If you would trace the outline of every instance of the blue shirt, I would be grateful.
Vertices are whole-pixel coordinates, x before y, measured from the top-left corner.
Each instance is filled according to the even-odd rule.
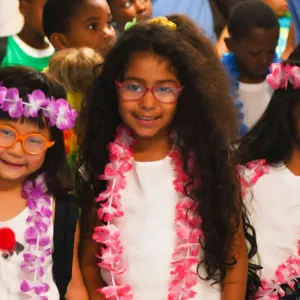
[[[292,20],[294,24],[296,37],[296,44],[297,46],[300,42],[300,1],[298,0],[288,0],[289,8],[290,11],[292,16]]]
[[[212,12],[210,5],[208,0],[152,0],[153,10],[153,17],[163,16],[171,14],[184,14],[188,16],[203,30],[213,43],[216,43],[217,38],[214,30],[214,24]]]

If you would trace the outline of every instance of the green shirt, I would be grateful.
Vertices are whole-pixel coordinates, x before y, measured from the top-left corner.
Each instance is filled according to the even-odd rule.
[[[38,71],[42,71],[46,67],[48,66],[49,60],[54,52],[54,50],[52,46],[44,50],[35,49],[26,44],[22,41],[16,36],[9,36],[7,44],[6,53],[1,64],[3,66],[21,65],[25,66],[30,67]]]

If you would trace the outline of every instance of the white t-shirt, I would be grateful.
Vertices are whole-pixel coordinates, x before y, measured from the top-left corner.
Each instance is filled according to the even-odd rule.
[[[172,255],[173,251],[176,246],[175,217],[175,207],[178,200],[178,195],[173,186],[174,176],[172,161],[170,157],[166,157],[165,159],[152,162],[135,162],[133,170],[126,174],[127,186],[121,193],[121,200],[124,212],[124,216],[120,218],[116,224],[120,230],[121,238],[124,249],[124,262],[127,269],[123,276],[125,283],[131,285],[134,296],[134,300],[166,300],[168,297],[168,291],[171,267]],[[217,284],[211,287],[212,282],[199,279],[197,286],[192,289],[198,294],[194,299],[217,300],[221,299],[220,286]],[[107,283],[111,283],[110,276],[106,271],[102,269],[102,277]],[[201,275],[205,274],[203,268],[201,268]]]
[[[270,282],[276,278],[275,273],[277,269],[282,263],[286,262],[289,257],[300,258],[298,254],[298,241],[300,238],[300,176],[296,176],[285,166],[279,167],[270,167],[269,174],[264,174],[247,193],[244,199],[249,211],[249,218],[256,231],[258,250],[258,255],[255,261],[259,261],[263,269],[261,272],[261,279],[266,280]],[[294,276],[300,277],[300,272]]]
[[[261,83],[255,84],[248,84],[239,82],[239,100],[244,104],[243,111],[245,115],[244,123],[250,128],[257,122],[264,112],[268,105],[273,94],[273,90],[265,80]]]
[[[18,215],[12,219],[4,222],[0,222],[0,228],[6,227],[11,229],[15,232],[17,244],[15,250],[11,256],[3,255],[0,252],[0,300],[22,300],[30,298],[20,291],[20,286],[23,280],[32,280],[33,276],[33,273],[23,272],[20,267],[23,260],[24,247],[26,247],[26,243],[24,237],[27,226],[26,220],[29,215],[29,209],[27,208]],[[47,283],[50,287],[49,291],[47,294],[49,300],[59,300],[59,293],[56,285],[54,282],[52,269],[53,267],[53,263],[52,256],[47,256],[45,259],[45,274],[42,281]],[[53,224],[51,221],[51,225],[49,228],[49,234],[52,239],[51,247],[53,251]]]

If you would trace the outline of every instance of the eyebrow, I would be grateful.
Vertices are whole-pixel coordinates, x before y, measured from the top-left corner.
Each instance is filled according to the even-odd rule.
[[[138,77],[132,76],[126,76],[125,75],[124,80],[132,80],[142,82],[144,84],[148,83],[147,82],[146,80]],[[171,79],[166,79],[155,81],[155,83],[173,83],[177,84],[180,82],[177,80],[173,79],[169,78]]]
[[[88,22],[101,20],[101,18],[99,17],[90,17],[86,19],[85,18],[84,23],[88,23]]]

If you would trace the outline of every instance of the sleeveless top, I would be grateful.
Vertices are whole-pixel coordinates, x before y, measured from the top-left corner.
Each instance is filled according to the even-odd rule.
[[[132,171],[126,174],[127,186],[121,193],[121,200],[124,212],[124,216],[119,219],[116,224],[120,230],[122,243],[124,248],[124,262],[127,270],[122,277],[125,283],[131,285],[134,296],[134,300],[164,300],[168,298],[168,291],[170,276],[172,256],[173,251],[176,245],[175,218],[175,207],[178,200],[178,195],[173,186],[174,176],[172,161],[170,157],[166,157],[165,159],[152,162],[134,162]],[[211,286],[212,282],[199,279],[198,284],[193,289],[197,294],[194,299],[217,300],[221,299],[221,289],[218,284]],[[110,280],[109,273],[102,269],[101,272],[103,280],[109,284]],[[205,270],[201,265],[200,274],[205,276]]]
[[[49,228],[49,233],[52,238],[51,248],[53,252],[52,256],[46,258],[44,281],[49,284],[50,289],[47,295],[49,300],[56,300],[63,299],[72,275],[72,268],[74,241],[74,237],[78,213],[78,205],[74,196],[68,195],[64,195],[62,199],[56,200],[55,211],[55,221]],[[20,285],[23,279],[30,279],[30,274],[21,271],[20,265],[23,261],[23,255],[25,244],[24,234],[27,227],[26,221],[29,211],[26,207],[19,215],[7,221],[0,222],[0,228],[7,227],[11,229],[15,232],[17,245],[14,252],[10,255],[0,255],[0,300],[20,300],[26,299],[26,295],[20,291]]]
[[[252,187],[248,190],[244,196],[244,201],[248,209],[250,222],[255,227],[258,249],[257,255],[254,259],[263,267],[260,276],[265,286],[271,289],[279,289],[279,285],[286,283],[290,280],[300,277],[300,254],[299,250],[300,242],[300,222],[299,218],[300,212],[300,176],[295,176],[286,166],[270,167],[267,174],[262,175]],[[258,298],[267,299],[268,292],[261,291]],[[248,176],[249,171],[245,168],[243,176]],[[290,262],[295,259],[299,261],[295,265]],[[293,272],[287,271],[290,267]]]

